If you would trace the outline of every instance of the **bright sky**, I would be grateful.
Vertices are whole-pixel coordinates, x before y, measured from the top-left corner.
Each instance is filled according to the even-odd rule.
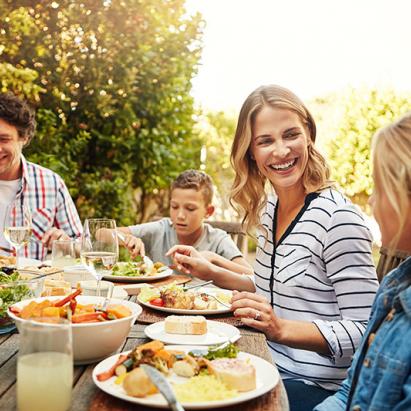
[[[186,0],[188,12],[200,11],[206,22],[202,60],[198,75],[193,82],[193,93],[197,102],[205,108],[238,110],[248,94],[261,84],[275,83],[288,87],[303,99],[307,99],[351,86],[391,86],[400,90],[411,90],[411,0]]]

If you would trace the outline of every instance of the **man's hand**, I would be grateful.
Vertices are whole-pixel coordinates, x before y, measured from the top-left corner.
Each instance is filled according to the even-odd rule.
[[[52,245],[52,243],[56,240],[70,240],[70,237],[62,230],[55,227],[53,227],[47,231],[44,235],[41,241],[46,248],[51,249]]]

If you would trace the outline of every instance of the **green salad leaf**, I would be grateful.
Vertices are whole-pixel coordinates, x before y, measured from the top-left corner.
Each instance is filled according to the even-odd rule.
[[[143,259],[141,256],[137,256],[134,261],[120,262],[116,263],[113,268],[112,275],[133,277],[136,276],[149,275],[153,269],[153,265],[152,261],[148,258]]]
[[[8,308],[15,303],[20,301],[26,298],[32,297],[33,294],[29,287],[23,284],[14,283],[20,279],[19,273],[15,272],[9,275],[6,274],[0,271],[0,319],[6,316]]]
[[[195,357],[199,357],[200,356],[204,358],[209,360],[213,360],[219,358],[237,358],[239,350],[234,343],[229,343],[228,345],[220,349],[216,349],[216,346],[209,347],[207,352],[203,352],[206,351],[201,349],[191,351],[189,354]]]
[[[145,286],[141,290],[138,297],[142,302],[147,302],[160,297],[160,291],[158,288]]]

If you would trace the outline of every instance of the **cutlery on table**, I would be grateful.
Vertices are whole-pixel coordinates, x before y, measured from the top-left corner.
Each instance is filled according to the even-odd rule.
[[[204,282],[200,284],[188,286],[185,286],[183,287],[185,291],[190,289],[199,288],[213,283],[213,280],[209,280],[209,281]]]
[[[13,251],[12,249],[1,246],[0,245],[0,250],[10,254],[13,254],[14,253],[14,249]]]
[[[141,364],[140,367],[142,367],[154,385],[157,387],[161,394],[162,394],[173,411],[184,411],[184,409],[177,399],[169,383],[165,377],[155,368],[149,365]]]
[[[27,269],[18,269],[15,267],[2,267],[1,269],[0,267],[0,271],[3,271],[5,274],[10,275],[17,271],[21,274],[27,274],[35,276],[31,279],[36,279],[45,277],[49,276],[63,272],[63,270],[58,270],[51,272],[47,273],[43,273],[40,271],[33,270]]]
[[[215,299],[218,303],[227,308],[231,309],[231,305],[225,302],[224,302],[214,295],[209,293],[204,293],[203,291],[203,294],[207,295],[207,296],[212,298]]]
[[[45,276],[57,274],[65,272],[64,271],[64,269],[57,269],[53,271],[47,273],[43,273],[40,271],[28,269],[15,268],[15,270],[22,274],[31,274],[40,276],[44,277]]]

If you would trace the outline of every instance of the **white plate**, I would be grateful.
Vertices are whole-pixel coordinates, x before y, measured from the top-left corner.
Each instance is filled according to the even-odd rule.
[[[211,345],[220,344],[240,334],[237,328],[229,324],[216,321],[207,320],[207,333],[203,335],[170,334],[165,332],[165,321],[154,323],[147,326],[144,330],[145,334],[150,338],[154,340],[159,340],[167,344],[198,345]]]
[[[195,309],[189,310],[191,309],[183,309],[163,307],[153,305],[148,302],[143,302],[137,297],[138,302],[142,305],[146,306],[146,307],[161,311],[170,313],[191,315],[198,314],[202,315],[217,314],[227,313],[231,311],[231,308],[223,306],[217,302],[218,308],[216,309],[209,309],[203,310]],[[193,291],[199,290],[200,291],[202,290],[208,294],[215,295],[221,292],[226,293],[231,293],[233,291],[219,288],[210,288],[204,287],[200,289],[194,289]]]
[[[112,281],[133,282],[152,281],[161,279],[166,278],[173,274],[173,270],[171,269],[167,269],[155,275],[150,275],[132,276],[110,275],[106,275],[102,278]]]
[[[280,379],[278,371],[275,366],[259,357],[241,351],[238,355],[239,359],[249,361],[256,368],[256,389],[247,392],[239,393],[236,397],[224,400],[192,403],[182,403],[182,406],[187,409],[207,409],[218,408],[241,403],[260,396],[268,392],[276,386]],[[99,373],[107,370],[114,365],[120,354],[116,354],[100,362],[94,369],[92,375],[93,380],[97,387],[109,394],[115,397],[131,402],[144,405],[149,407],[170,408],[161,394],[156,394],[141,398],[134,397],[127,395],[122,386],[114,383],[116,377],[113,377],[106,381],[102,382],[98,381],[96,377]],[[172,350],[182,350],[187,352],[200,347],[192,346],[169,346],[165,348]],[[172,373],[168,378],[168,380],[179,384],[187,380]],[[130,351],[122,353],[126,354]]]

